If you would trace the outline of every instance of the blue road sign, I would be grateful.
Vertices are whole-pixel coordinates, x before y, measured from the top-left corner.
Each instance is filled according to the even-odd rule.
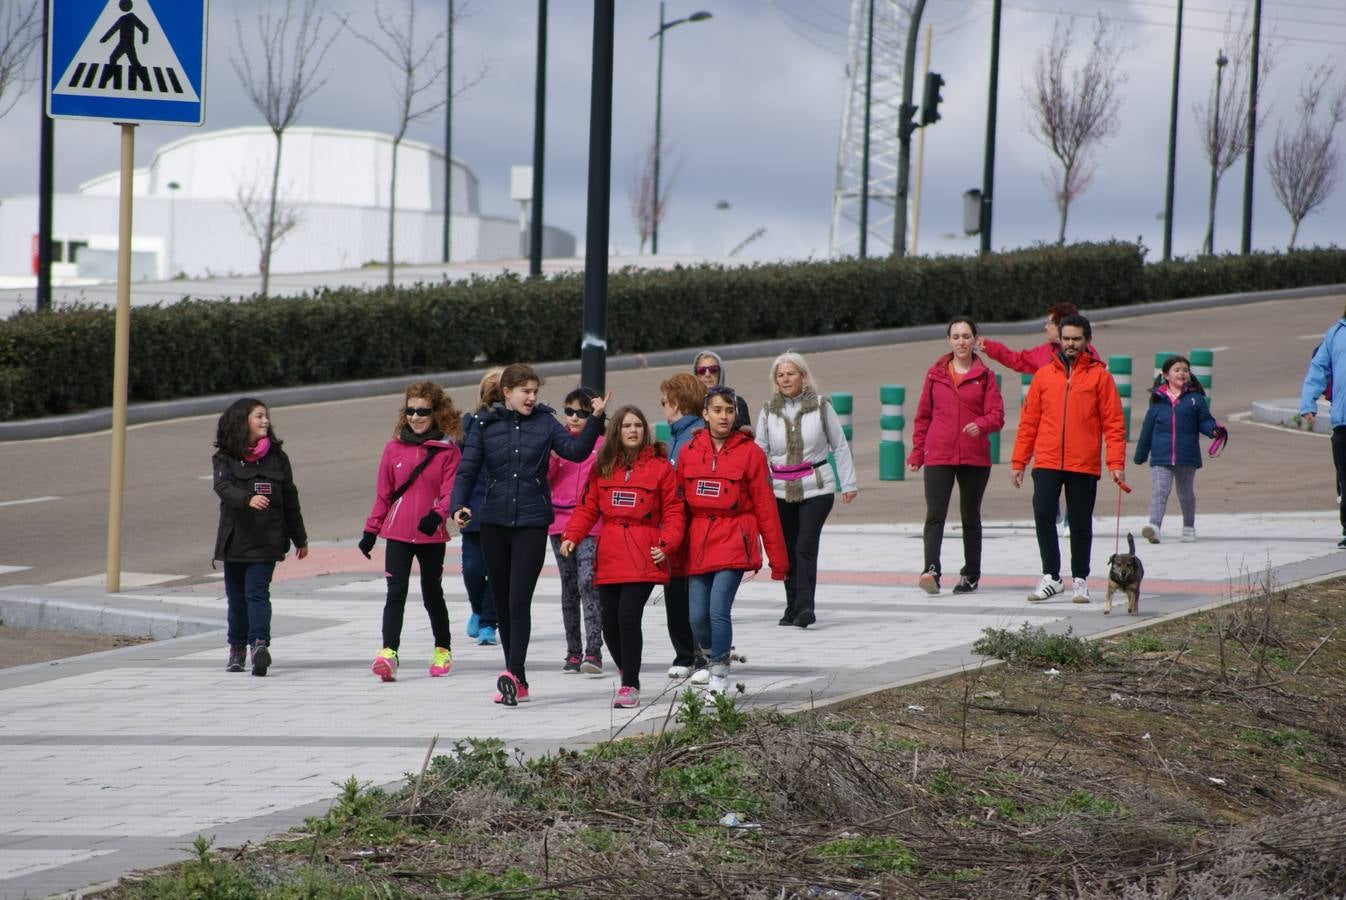
[[[47,88],[47,111],[52,117],[105,120],[122,123],[170,123],[200,125],[204,118],[207,0],[51,0],[48,25],[50,72]]]

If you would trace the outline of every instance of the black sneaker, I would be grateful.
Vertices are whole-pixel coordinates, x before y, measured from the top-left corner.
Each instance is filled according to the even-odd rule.
[[[252,649],[252,675],[261,677],[266,675],[272,660],[268,647],[268,642],[259,640],[254,643]]]
[[[787,610],[778,622],[778,626],[790,626],[795,624],[795,614],[792,610]]]
[[[817,621],[815,615],[812,611],[806,610],[798,613],[795,618],[792,624],[797,627],[802,628],[806,628]]]
[[[1339,549],[1346,549],[1346,537],[1344,537],[1336,544]]]
[[[226,672],[239,673],[244,672],[247,654],[247,649],[246,645],[230,645]]]
[[[959,583],[951,590],[955,594],[966,594],[974,592],[978,589],[978,578],[970,577],[965,575],[961,577]]]
[[[925,592],[932,595],[938,594],[940,590],[939,575],[934,565],[931,565],[928,570],[922,573],[918,580],[918,586],[922,588]]]

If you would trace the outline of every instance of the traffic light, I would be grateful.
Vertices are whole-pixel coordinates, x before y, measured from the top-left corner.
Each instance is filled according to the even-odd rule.
[[[940,91],[945,82],[940,74],[933,72],[928,72],[925,77],[924,96],[921,108],[921,125],[926,126],[938,121],[941,117],[938,108],[942,99]]]

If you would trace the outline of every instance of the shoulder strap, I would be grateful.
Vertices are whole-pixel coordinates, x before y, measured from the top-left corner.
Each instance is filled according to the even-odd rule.
[[[394,503],[401,498],[434,457],[443,448],[435,447],[427,448],[427,455],[410,473],[404,483],[394,490],[389,499],[390,504]]]

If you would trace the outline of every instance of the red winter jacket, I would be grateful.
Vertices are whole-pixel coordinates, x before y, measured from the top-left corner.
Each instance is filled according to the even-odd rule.
[[[433,534],[427,536],[418,529],[419,521],[432,509],[447,520],[452,487],[461,456],[458,446],[448,438],[441,440],[428,440],[419,445],[396,439],[388,442],[383,451],[376,479],[376,497],[364,529],[388,539],[411,543],[447,543],[450,539],[442,521]],[[430,447],[439,451],[403,495],[393,504],[388,499],[426,455]]]
[[[983,341],[982,352],[991,359],[1012,370],[1023,374],[1034,374],[1042,367],[1049,364],[1060,348],[1060,343],[1047,342],[1035,347],[1027,348],[1021,351],[1015,351],[1000,342],[987,338]],[[1092,345],[1086,345],[1085,352],[1094,358],[1101,361],[1101,357]]]
[[[667,583],[669,579],[669,563],[655,564],[651,557],[651,547],[661,547],[669,555],[682,541],[685,523],[684,505],[677,494],[677,481],[672,467],[659,449],[644,447],[630,468],[617,464],[609,476],[602,476],[595,465],[579,504],[571,515],[562,539],[578,544],[601,518],[604,525],[597,536],[594,584]]]
[[[788,558],[764,453],[748,435],[734,431],[717,452],[708,429],[701,429],[679,453],[677,474],[690,515],[685,550],[687,575],[698,575],[724,570],[761,570],[764,542],[773,580],[783,580],[788,570]]]
[[[1004,423],[1004,405],[995,376],[974,353],[970,370],[955,386],[948,369],[953,353],[943,355],[927,372],[914,421],[911,452],[908,457],[908,465],[961,465],[991,467],[989,434],[1002,430]],[[980,434],[973,438],[963,433],[963,428],[972,422],[979,426]]]

